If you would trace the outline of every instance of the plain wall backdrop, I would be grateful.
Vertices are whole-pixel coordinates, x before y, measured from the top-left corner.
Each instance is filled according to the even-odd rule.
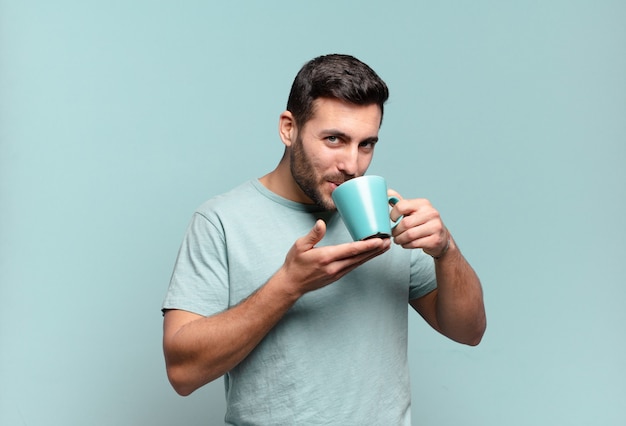
[[[324,53],[351,53],[371,65],[389,85],[391,93],[371,173],[381,174],[405,197],[429,197],[483,281],[489,324],[483,343],[475,349],[448,342],[411,314],[410,349],[414,425],[626,425],[626,225],[626,4],[622,1],[318,1],[312,2],[262,1],[0,1],[0,425],[218,425],[224,420],[224,399],[221,379],[185,398],[177,396],[167,382],[161,348],[161,305],[181,238],[194,209],[206,199],[274,168],[283,151],[276,127],[295,74],[305,61]]]

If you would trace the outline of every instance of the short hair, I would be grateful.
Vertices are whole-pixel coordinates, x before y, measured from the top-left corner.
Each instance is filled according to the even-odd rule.
[[[313,102],[318,98],[332,98],[358,105],[364,105],[377,104],[381,111],[381,123],[385,103],[389,96],[388,88],[385,82],[366,64],[351,55],[331,54],[317,57],[309,61],[300,69],[293,82],[287,104],[287,110],[293,114],[296,124],[301,127],[313,116]]]

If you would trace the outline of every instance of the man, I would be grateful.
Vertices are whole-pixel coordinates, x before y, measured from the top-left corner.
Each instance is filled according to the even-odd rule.
[[[388,94],[387,85],[365,64],[347,55],[328,55],[313,59],[302,68],[294,81],[285,112],[279,117],[279,133],[286,150],[276,169],[202,205],[195,214],[182,244],[164,305],[164,347],[168,376],[175,390],[183,396],[224,375],[227,403],[226,424],[291,424],[383,425],[410,424],[410,396],[407,354],[407,302],[436,330],[458,342],[476,346],[482,338],[486,323],[480,282],[443,224],[439,214],[425,199],[401,199],[390,212],[391,220],[404,216],[394,229],[392,238],[352,242],[333,204],[331,193],[342,182],[364,174],[371,162]]]

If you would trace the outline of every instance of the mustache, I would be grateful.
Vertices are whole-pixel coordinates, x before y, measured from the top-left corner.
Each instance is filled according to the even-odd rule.
[[[337,175],[327,176],[324,180],[329,181],[339,185],[343,183],[356,177],[358,177],[355,175],[351,175],[339,174],[341,175]]]

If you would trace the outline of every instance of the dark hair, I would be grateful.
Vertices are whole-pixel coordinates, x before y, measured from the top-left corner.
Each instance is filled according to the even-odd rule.
[[[296,76],[292,85],[287,104],[287,109],[293,114],[296,124],[301,127],[313,116],[313,101],[318,98],[333,98],[358,105],[364,105],[377,104],[381,110],[381,121],[382,123],[383,106],[389,95],[387,85],[369,66],[354,57],[347,55],[331,54],[314,58],[303,66]]]

